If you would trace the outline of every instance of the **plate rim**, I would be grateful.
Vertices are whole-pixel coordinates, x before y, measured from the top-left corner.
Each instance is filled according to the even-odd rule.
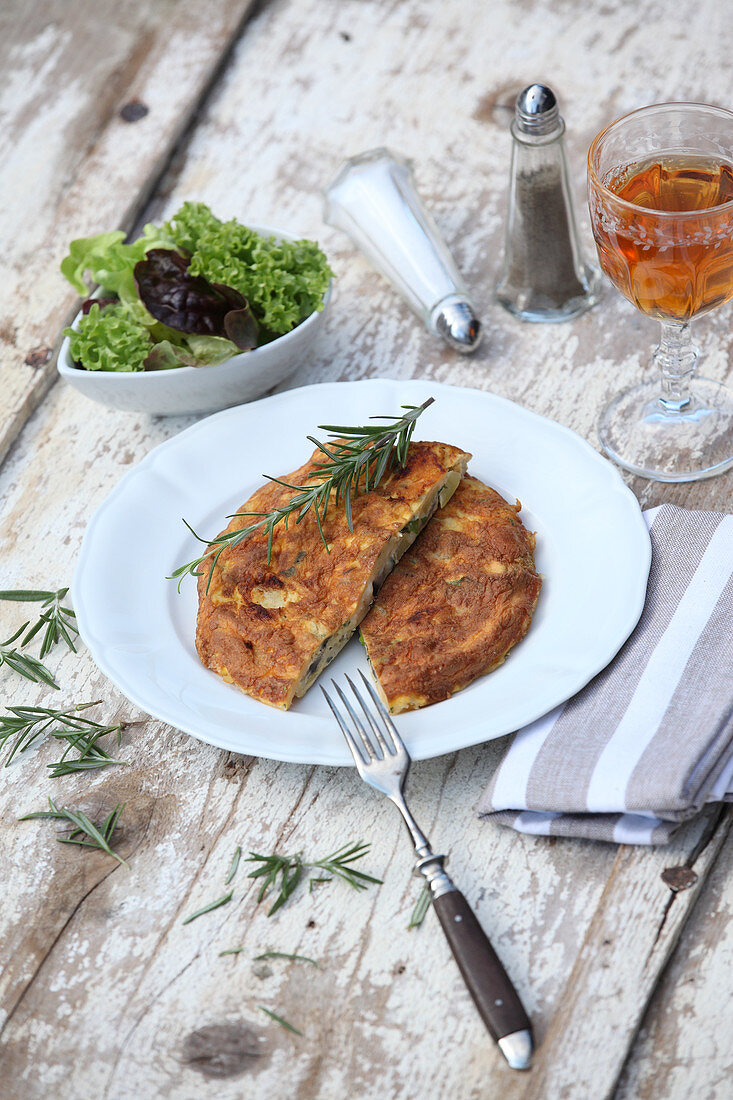
[[[151,448],[131,469],[127,470],[95,509],[85,527],[70,587],[80,635],[97,667],[133,705],[152,717],[200,741],[226,751],[292,763],[334,766],[354,766],[344,743],[343,752],[347,755],[334,758],[333,752],[320,752],[313,748],[290,752],[251,750],[241,745],[223,744],[222,740],[195,728],[195,722],[180,724],[164,714],[159,706],[153,705],[108,664],[104,653],[97,649],[86,629],[84,601],[80,591],[84,563],[89,552],[94,531],[102,516],[130,481],[137,477],[144,466],[152,463],[160,452],[199,432],[213,420],[241,415],[241,411],[268,403],[274,403],[302,392],[344,387],[359,388],[386,384],[396,387],[418,386],[469,395],[474,394],[502,406],[506,406],[552,430],[568,437],[608,476],[608,487],[634,505],[632,511],[646,551],[645,560],[640,569],[636,595],[629,610],[628,628],[618,640],[614,639],[612,651],[593,666],[588,674],[584,671],[576,687],[565,696],[518,727],[511,727],[484,737],[476,736],[477,722],[466,728],[465,738],[458,731],[449,745],[437,751],[413,752],[412,759],[427,759],[485,743],[529,725],[576,694],[607,666],[634,630],[644,609],[651,559],[651,538],[639,502],[614,465],[577,432],[553,419],[490,391],[426,379],[380,377],[315,383],[280,391],[262,398],[212,413]]]

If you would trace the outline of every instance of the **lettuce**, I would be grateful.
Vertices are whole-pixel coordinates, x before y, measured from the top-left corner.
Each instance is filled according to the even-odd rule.
[[[152,345],[148,329],[134,320],[124,305],[120,304],[107,305],[102,308],[96,303],[92,303],[88,313],[80,318],[77,330],[66,328],[63,334],[69,337],[71,358],[87,370],[119,371],[128,372],[143,370],[145,360],[151,351]]]
[[[241,353],[236,344],[227,339],[215,336],[207,336],[195,334],[188,334],[180,341],[165,338],[155,343],[144,363],[146,370],[158,370],[184,366],[200,367],[219,364]]]
[[[170,246],[170,240],[161,234],[161,230],[151,224],[146,224],[141,237],[129,244],[123,243],[125,235],[119,231],[100,234],[94,237],[77,239],[71,242],[68,254],[61,263],[61,272],[79,293],[85,296],[90,292],[84,277],[88,271],[93,283],[98,284],[106,291],[116,295],[140,324],[153,325],[155,320],[144,307],[138,295],[134,277],[134,267],[151,249]]]
[[[87,298],[90,288],[86,279],[102,287],[103,298],[86,304],[77,331],[63,330],[70,337],[72,358],[85,369],[127,371],[166,369],[184,365],[199,366],[217,364],[245,349],[262,345],[293,328],[322,305],[332,272],[317,243],[308,240],[284,241],[262,236],[233,220],[221,222],[204,203],[186,202],[165,226],[145,225],[141,238],[126,244],[123,232],[115,231],[72,241],[60,270],[79,294]]]
[[[201,276],[211,283],[231,287],[246,298],[257,321],[274,336],[288,332],[313,312],[323,308],[323,300],[332,272],[323,253],[316,243],[308,240],[280,241],[273,237],[264,237],[234,220],[221,223],[204,203],[186,202],[162,231],[181,249],[190,254],[189,273]]]
[[[155,318],[171,329],[182,333],[227,338],[243,350],[250,350],[258,345],[258,326],[244,297],[230,287],[210,283],[200,276],[191,275],[188,260],[178,252],[168,249],[151,249],[145,258],[135,265],[134,276],[140,297],[144,305]]]

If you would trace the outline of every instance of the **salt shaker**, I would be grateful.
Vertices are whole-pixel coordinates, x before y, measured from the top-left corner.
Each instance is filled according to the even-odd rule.
[[[378,148],[347,159],[325,192],[324,221],[346,232],[360,250],[406,301],[433,334],[438,335],[459,352],[470,353],[478,347],[483,332],[475,308],[453,258],[432,217],[423,204],[415,186],[411,163],[388,149]]]
[[[512,314],[525,321],[563,321],[578,315],[597,302],[600,276],[596,269],[583,261],[573,209],[563,139],[565,128],[554,93],[547,85],[533,84],[524,89],[517,98],[511,132],[513,137],[509,205],[503,266],[496,294],[498,301]]]

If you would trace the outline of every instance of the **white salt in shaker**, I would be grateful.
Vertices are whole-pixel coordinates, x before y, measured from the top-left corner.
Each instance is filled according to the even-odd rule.
[[[432,217],[423,204],[416,190],[410,162],[387,149],[379,148],[348,159],[324,193],[325,199],[324,221],[345,231],[378,271],[385,276],[432,332],[441,337],[457,351],[468,354],[477,348],[482,335],[480,321],[450,252]]]
[[[532,84],[518,95],[511,131],[513,137],[509,201],[504,260],[496,295],[499,302],[512,314],[525,321],[561,321],[570,319],[592,306],[598,299],[600,276],[596,269],[583,261],[571,198],[563,139],[565,128],[554,93],[546,85]]]

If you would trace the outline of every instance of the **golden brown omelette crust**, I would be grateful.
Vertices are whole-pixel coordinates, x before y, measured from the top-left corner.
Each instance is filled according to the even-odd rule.
[[[278,524],[274,530],[271,560],[267,561],[267,539],[259,531],[221,554],[207,591],[208,562],[198,583],[199,600],[196,645],[202,663],[261,702],[285,709],[291,704],[295,688],[320,647],[355,612],[379,554],[387,542],[412,519],[415,504],[445,477],[446,472],[464,463],[469,456],[457,448],[438,442],[411,442],[405,467],[391,470],[376,489],[353,499],[353,534],[348,528],[344,508],[331,502],[322,528],[331,553],[324,547],[312,511],[300,523]],[[241,507],[240,512],[269,512],[291,498],[292,491],[271,481],[261,488]],[[310,460],[283,480],[301,486],[314,478],[314,463],[323,457],[316,450]],[[225,530],[241,527],[249,521],[236,516]]]
[[[510,505],[499,494],[473,477],[465,476],[450,501],[434,517],[385,582],[360,629],[369,657],[391,710],[396,713],[441,701],[500,663],[528,629],[542,583],[534,568],[535,536],[527,531],[517,515],[521,505]]]

